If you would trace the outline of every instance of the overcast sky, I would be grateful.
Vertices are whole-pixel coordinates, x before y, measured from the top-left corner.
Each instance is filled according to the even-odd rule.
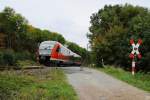
[[[109,4],[113,5],[116,4],[123,4],[127,3],[135,5],[138,5],[150,8],[150,1],[148,0],[0,0],[0,11],[2,11],[6,5],[7,6],[12,7],[17,13],[21,13],[29,22],[29,24],[42,29],[48,29],[48,30],[60,33],[64,36],[66,40],[77,43],[78,44],[83,47],[86,47],[88,40],[86,36],[87,31],[88,33],[88,28],[90,25],[89,20],[90,22],[90,17],[92,14],[93,13],[97,12],[98,10],[99,9],[104,7],[104,5]]]

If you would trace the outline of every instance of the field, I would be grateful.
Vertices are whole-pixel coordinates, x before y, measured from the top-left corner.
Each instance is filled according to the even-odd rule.
[[[15,71],[6,71],[0,72],[0,100],[78,100],[78,98],[76,94],[71,85],[69,85],[67,81],[63,71],[59,69],[54,69],[56,68],[51,69],[47,68],[48,69],[40,69]]]
[[[141,72],[136,73],[134,76],[130,73],[132,72],[129,72],[125,71],[120,68],[115,68],[111,66],[108,67],[97,69],[100,70],[106,73],[111,75],[116,78],[125,82],[139,88],[144,90],[150,92],[150,74],[145,74]]]

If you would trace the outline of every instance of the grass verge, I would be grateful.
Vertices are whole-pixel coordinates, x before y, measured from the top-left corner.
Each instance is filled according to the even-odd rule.
[[[131,73],[131,72],[124,71],[123,69],[119,68],[115,68],[111,66],[103,68],[98,68],[98,70],[100,70],[108,74],[109,74],[118,79],[128,83],[129,84],[130,84],[143,90],[150,92],[150,74],[146,74],[139,72],[137,73],[133,76]]]
[[[78,100],[77,96],[71,85],[69,85],[67,81],[63,71],[62,70],[53,68],[54,69],[47,70],[49,69],[42,69],[30,70],[14,71],[10,71],[0,72],[0,100]]]
[[[35,68],[43,68],[43,66],[39,64],[38,63],[31,60],[26,60],[22,61],[18,60],[16,64],[17,68],[24,69],[33,68],[37,67]]]

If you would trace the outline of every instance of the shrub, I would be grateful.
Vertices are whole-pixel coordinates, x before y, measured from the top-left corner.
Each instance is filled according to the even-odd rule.
[[[15,61],[14,51],[12,50],[6,50],[5,52],[4,50],[3,58],[5,66],[6,65],[10,65],[10,66],[14,65]]]
[[[35,54],[32,54],[26,51],[22,52],[14,52],[13,50],[9,49],[5,50],[1,50],[0,53],[0,65],[1,67],[8,66],[15,66],[19,63],[16,61],[20,61],[19,62],[21,61],[28,60],[33,60],[34,59],[33,55]],[[28,62],[26,61],[25,61],[26,63]],[[30,63],[31,65],[31,62]]]
[[[3,54],[4,53],[0,52],[0,66],[4,65]]]
[[[17,61],[20,60],[32,59],[32,55],[28,52],[26,51],[24,52],[19,52],[15,53],[15,58]]]

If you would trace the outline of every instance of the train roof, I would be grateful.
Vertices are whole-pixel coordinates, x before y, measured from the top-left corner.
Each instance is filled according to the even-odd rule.
[[[40,43],[43,44],[54,43],[54,44],[58,42],[56,41],[44,41]]]

